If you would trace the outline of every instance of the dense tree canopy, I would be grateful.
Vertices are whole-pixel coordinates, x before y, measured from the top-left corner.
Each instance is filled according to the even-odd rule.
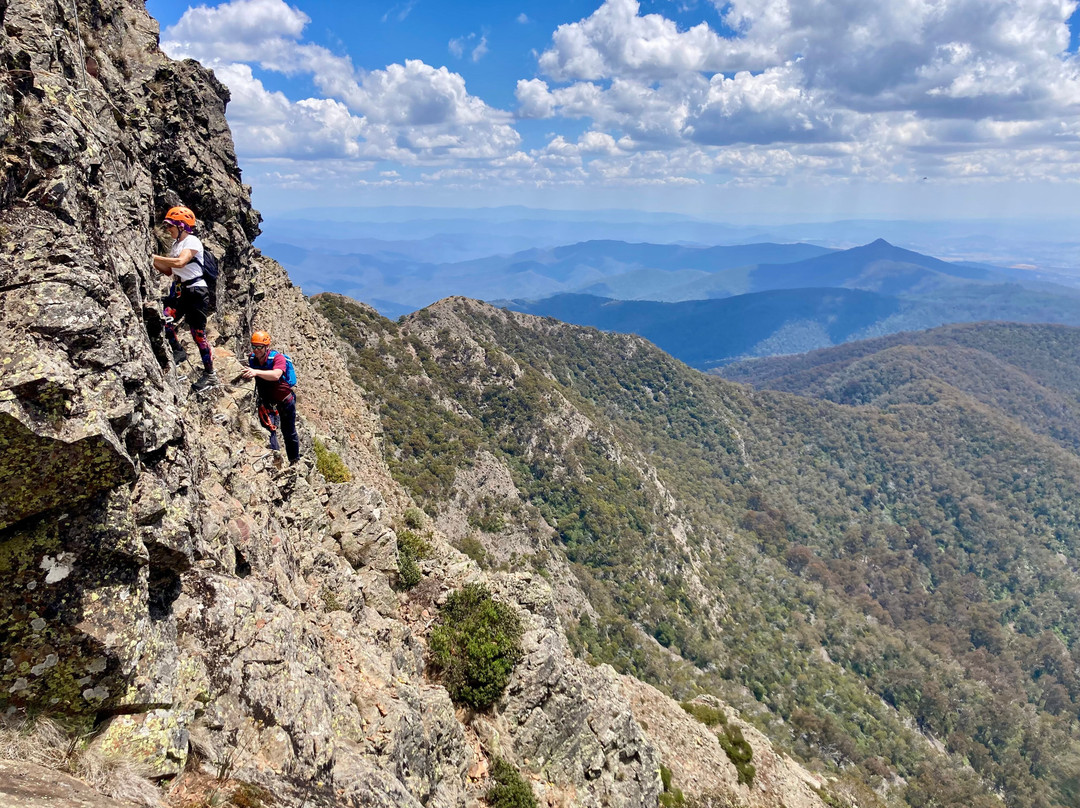
[[[649,680],[682,699],[703,691],[728,699],[783,747],[839,777],[831,799],[858,792],[861,805],[993,805],[1000,794],[1010,807],[1075,805],[1080,788],[1080,442],[1080,330],[985,323],[897,337],[755,368],[740,376],[784,391],[756,391],[690,370],[641,340],[509,313],[465,301],[447,301],[395,325],[346,299],[326,296],[317,302],[354,350],[353,375],[381,409],[390,468],[428,510],[438,513],[453,495],[455,473],[484,449],[503,459],[529,508],[513,513],[480,515],[491,528],[542,519],[556,531],[552,552],[564,553],[601,620],[585,617],[567,629],[580,654]],[[567,432],[568,413],[589,427]]]

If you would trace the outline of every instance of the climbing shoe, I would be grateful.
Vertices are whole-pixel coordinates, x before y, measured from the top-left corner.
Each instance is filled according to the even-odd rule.
[[[187,352],[182,348],[175,348],[172,352],[173,359],[175,365],[179,365],[186,361],[188,357]]]
[[[213,370],[205,371],[202,374],[193,384],[193,389],[197,391],[203,391],[218,386],[219,382],[217,375]]]

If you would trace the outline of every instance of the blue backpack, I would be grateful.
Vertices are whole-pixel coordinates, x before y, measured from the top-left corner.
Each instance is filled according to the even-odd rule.
[[[288,355],[274,350],[267,351],[266,363],[261,369],[268,370],[273,368],[274,358],[279,354],[284,357],[286,364],[286,369],[281,378],[291,387],[296,386],[297,378],[293,362]],[[250,359],[255,360],[254,354],[250,354]]]

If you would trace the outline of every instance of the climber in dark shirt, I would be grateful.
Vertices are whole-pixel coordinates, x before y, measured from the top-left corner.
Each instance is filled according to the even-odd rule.
[[[280,426],[289,462],[294,465],[299,459],[299,439],[296,427],[295,395],[293,388],[295,373],[290,366],[290,361],[284,353],[270,350],[271,335],[264,331],[255,331],[251,337],[252,351],[248,359],[249,367],[242,369],[244,379],[255,379],[257,396],[260,407],[264,407],[271,412],[276,411],[280,419]],[[271,446],[276,449],[274,437],[272,430]]]

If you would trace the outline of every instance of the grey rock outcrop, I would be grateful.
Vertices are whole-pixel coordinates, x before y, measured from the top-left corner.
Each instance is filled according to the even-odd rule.
[[[526,576],[487,577],[434,531],[423,583],[407,597],[395,591],[398,563],[397,526],[410,501],[383,463],[377,424],[348,373],[338,339],[277,264],[251,247],[260,223],[240,175],[224,114],[228,91],[196,62],[171,62],[157,49],[157,26],[136,0],[77,1],[78,19],[41,0],[0,0],[0,57],[8,78],[0,88],[0,431],[0,711],[39,710],[93,730],[94,754],[135,758],[165,784],[208,777],[265,787],[280,805],[476,806],[487,785],[480,763],[496,753],[517,764],[549,805],[654,806],[660,793],[659,756],[610,668],[593,669],[571,656],[546,582]],[[426,669],[426,639],[437,605],[450,589],[480,578],[521,611],[528,627],[525,658],[496,709],[478,717],[457,709]],[[148,259],[160,246],[152,225],[177,202],[196,210],[205,242],[221,257],[220,305],[210,327],[222,387],[197,396],[166,348],[160,305],[163,283]],[[268,329],[297,362],[304,461],[287,469],[266,449],[236,357],[253,327]],[[329,484],[307,458],[315,435],[351,470],[351,482]],[[34,775],[31,764],[4,764],[3,771]]]
[[[335,337],[281,270],[251,247],[259,224],[240,176],[224,116],[227,90],[195,62],[173,63],[157,50],[156,26],[140,3],[124,0],[78,4],[78,20],[51,4],[17,0],[1,5],[0,57],[13,80],[0,87],[2,177],[0,181],[0,338],[7,348],[0,377],[0,639],[0,708],[41,710],[99,725],[92,742],[95,754],[132,756],[166,780],[205,770],[269,788],[281,802],[449,806],[465,805],[485,788],[466,773],[485,754],[441,687],[425,677],[425,623],[411,624],[393,587],[398,563],[393,519],[410,503],[381,462],[374,420],[349,378]],[[328,485],[306,460],[296,469],[279,469],[252,420],[250,391],[240,382],[199,398],[165,349],[159,304],[164,285],[147,258],[161,247],[151,227],[168,206],[183,202],[199,212],[202,237],[222,257],[221,308],[211,327],[219,376],[238,382],[237,352],[256,323],[297,359],[305,449],[317,434],[353,471],[351,483]],[[475,568],[433,536],[441,555],[426,571],[443,591],[476,574]],[[658,788],[655,764],[646,753],[630,766],[649,803]],[[565,671],[582,668],[558,641],[543,653]],[[582,779],[568,767],[567,785]]]
[[[135,808],[136,804],[105,797],[75,778],[35,764],[17,763],[0,760],[0,804],[22,808],[56,808],[61,805],[67,808]]]

